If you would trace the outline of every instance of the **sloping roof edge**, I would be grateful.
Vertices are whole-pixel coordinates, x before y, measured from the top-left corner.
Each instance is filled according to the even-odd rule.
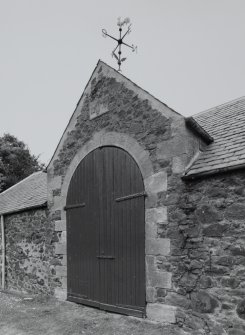
[[[47,173],[44,171],[37,171],[22,180],[1,193],[0,194],[0,215],[6,215],[24,211],[36,208],[41,208],[47,206]]]
[[[83,97],[86,90],[98,66],[101,61],[100,59],[99,59],[85,87],[82,93],[82,94],[79,99],[73,112],[70,117],[66,127],[65,128],[54,151],[54,152],[49,162],[46,167],[45,171],[47,171],[50,165],[53,160],[58,149],[65,134],[75,113],[78,106]]]
[[[214,140],[212,136],[208,134],[208,132],[204,130],[204,128],[192,117],[186,117],[185,120],[187,127],[194,131],[196,133],[203,139],[206,144],[211,144]]]

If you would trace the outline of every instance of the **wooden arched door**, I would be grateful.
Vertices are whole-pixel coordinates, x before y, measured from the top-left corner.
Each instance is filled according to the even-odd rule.
[[[97,149],[88,154],[80,163],[74,173],[69,186],[66,206],[67,214],[68,300],[78,302],[110,311],[139,316],[143,316],[145,312],[145,229],[144,186],[141,173],[134,159],[125,151],[119,148],[111,146],[106,146]]]

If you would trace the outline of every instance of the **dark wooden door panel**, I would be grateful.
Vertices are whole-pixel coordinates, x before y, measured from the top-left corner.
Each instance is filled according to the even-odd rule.
[[[99,217],[98,195],[94,192],[97,186],[97,172],[95,164],[97,153],[94,152],[81,162],[74,174],[69,187],[67,201],[67,244],[68,266],[68,295],[76,296],[80,298],[96,301],[99,300],[100,289],[98,282],[99,274],[98,261],[96,257],[98,250],[97,217]],[[76,207],[79,204],[84,204],[84,206]]]
[[[93,151],[80,163],[73,176],[69,187],[66,206],[67,212],[67,239],[68,261],[68,299],[104,309],[134,315],[143,316],[145,305],[145,262],[144,187],[142,178],[139,168],[130,155],[123,150],[115,147],[103,147]]]

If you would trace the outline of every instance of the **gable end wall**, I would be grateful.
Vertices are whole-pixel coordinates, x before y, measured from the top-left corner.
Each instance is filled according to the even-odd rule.
[[[172,175],[180,177],[191,158],[199,149],[199,140],[186,128],[184,118],[177,114],[113,70],[101,64],[97,69],[88,85],[66,130],[55,154],[48,168],[48,202],[51,220],[54,224],[60,238],[55,247],[56,257],[61,260],[61,265],[56,265],[56,279],[57,285],[55,292],[57,297],[66,299],[67,288],[66,255],[66,214],[64,210],[67,191],[71,177],[82,158],[91,151],[102,145],[114,145],[124,149],[135,159],[142,173],[147,194],[145,219],[146,239],[146,290],[147,312],[148,317],[162,321],[175,322],[175,306],[164,304],[157,299],[159,292],[168,292],[173,289],[172,274],[167,268],[159,268],[159,260],[167,260],[171,254],[171,239],[167,237],[161,237],[161,233],[168,225],[168,207],[161,203],[161,199],[166,199],[168,190],[168,178]]]

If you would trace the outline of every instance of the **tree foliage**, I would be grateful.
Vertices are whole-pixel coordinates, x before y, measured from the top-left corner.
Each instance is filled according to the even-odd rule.
[[[8,134],[4,134],[0,139],[0,193],[28,176],[34,172],[44,169],[44,164],[39,162],[39,157],[35,156],[30,153],[29,149],[25,143],[19,140],[15,136]]]

